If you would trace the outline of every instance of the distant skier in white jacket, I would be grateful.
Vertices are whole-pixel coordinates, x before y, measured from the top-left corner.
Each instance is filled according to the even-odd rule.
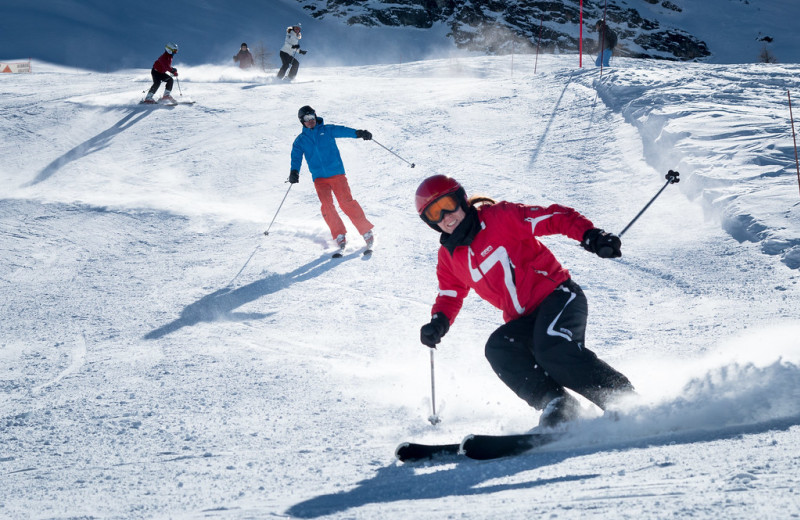
[[[286,32],[285,42],[280,51],[280,57],[282,65],[277,75],[277,79],[283,79],[288,68],[289,70],[287,78],[290,81],[294,79],[298,71],[299,63],[295,57],[297,53],[304,55],[308,51],[301,50],[299,42],[302,37],[301,33],[301,29],[299,25],[287,27]]]

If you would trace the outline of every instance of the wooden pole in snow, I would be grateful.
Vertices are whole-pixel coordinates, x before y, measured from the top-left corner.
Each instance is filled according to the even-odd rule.
[[[798,186],[800,190],[800,161],[798,161],[798,156],[796,140],[796,136],[794,126],[792,111],[791,98],[789,90],[787,90],[787,95],[789,102],[790,116],[792,132],[793,139],[794,145],[795,157],[797,170],[798,182]]]

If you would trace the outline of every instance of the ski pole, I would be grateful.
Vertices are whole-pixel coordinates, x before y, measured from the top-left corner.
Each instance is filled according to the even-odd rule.
[[[634,218],[618,235],[621,238],[624,234],[648,208],[663,191],[669,184],[678,183],[680,179],[679,178],[679,173],[670,169],[665,177],[667,181],[663,187],[659,191],[644,207]]]
[[[410,165],[411,169],[415,167],[415,164],[410,162],[396,153],[385,146],[378,142],[374,139],[371,140],[380,146],[400,159]]]
[[[435,399],[435,387],[434,364],[434,350],[430,348],[430,357],[431,375],[432,411],[432,415],[428,419],[431,424],[435,425],[442,421],[436,412]]]
[[[288,190],[287,188],[287,191],[282,200],[274,216],[267,229],[264,233],[264,235],[268,235],[269,231],[277,216],[283,204],[286,199],[291,188],[293,184],[291,182]]]
[[[173,78],[176,82],[179,90],[179,93],[182,97],[182,93],[180,85],[180,81],[178,77],[177,76],[170,73],[169,76]]]

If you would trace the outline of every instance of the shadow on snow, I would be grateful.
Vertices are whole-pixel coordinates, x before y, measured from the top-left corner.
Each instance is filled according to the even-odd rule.
[[[478,461],[450,457],[438,472],[430,463],[420,464],[394,464],[378,469],[373,476],[360,482],[350,491],[320,495],[291,506],[284,514],[300,518],[316,518],[371,504],[416,500],[436,499],[455,496],[476,496],[512,490],[531,489],[560,483],[582,481],[602,477],[603,473],[587,473],[567,475],[555,478],[535,478],[535,475],[521,482],[484,485],[495,479],[508,478],[518,474],[557,464],[567,459],[609,451],[621,451],[676,444],[689,444],[715,441],[776,430],[786,430],[800,423],[800,416],[747,425],[732,426],[709,431],[673,432],[645,438],[603,442],[594,442],[593,446],[566,448],[560,451],[539,452],[535,450],[525,455],[489,461]],[[665,467],[673,464],[653,462],[651,466]],[[418,473],[414,470],[421,468],[434,469],[425,473]],[[627,468],[632,471],[645,468]]]
[[[143,338],[148,340],[157,339],[174,332],[184,327],[196,325],[201,322],[211,322],[220,320],[235,321],[242,321],[258,319],[262,319],[272,314],[254,313],[238,313],[233,311],[243,305],[256,300],[264,296],[278,292],[294,284],[311,279],[333,268],[342,261],[353,258],[359,255],[349,255],[335,262],[331,262],[330,254],[326,253],[318,258],[288,273],[282,274],[271,274],[261,279],[234,289],[230,283],[225,287],[203,297],[199,300],[185,307],[179,318],[146,334]]]
[[[351,491],[318,496],[290,507],[285,513],[291,517],[306,518],[316,518],[375,503],[387,503],[408,500],[425,500],[438,499],[453,496],[468,496],[485,495],[510,490],[540,487],[563,482],[569,482],[593,479],[602,475],[595,473],[568,475],[555,478],[527,480],[523,482],[486,485],[480,485],[492,479],[508,477],[517,473],[534,469],[529,456],[524,459],[519,458],[502,460],[487,464],[468,461],[447,469],[417,475],[413,469],[419,466],[402,466],[392,465],[378,469],[372,478],[362,481]],[[549,458],[543,465],[551,464],[559,461]]]
[[[116,123],[109,128],[75,147],[61,156],[54,160],[41,171],[34,179],[23,185],[25,187],[33,186],[48,179],[66,165],[72,162],[80,159],[88,155],[102,150],[109,146],[112,139],[116,136],[148,116],[152,111],[147,108],[138,107],[133,109]]]

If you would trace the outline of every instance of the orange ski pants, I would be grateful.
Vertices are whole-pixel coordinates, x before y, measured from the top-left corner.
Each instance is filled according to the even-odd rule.
[[[346,234],[346,228],[333,203],[334,194],[340,207],[362,235],[373,228],[373,224],[368,221],[359,203],[353,199],[346,176],[342,174],[324,178],[318,178],[313,182],[321,204],[321,211],[323,218],[328,226],[334,239],[341,234]]]

